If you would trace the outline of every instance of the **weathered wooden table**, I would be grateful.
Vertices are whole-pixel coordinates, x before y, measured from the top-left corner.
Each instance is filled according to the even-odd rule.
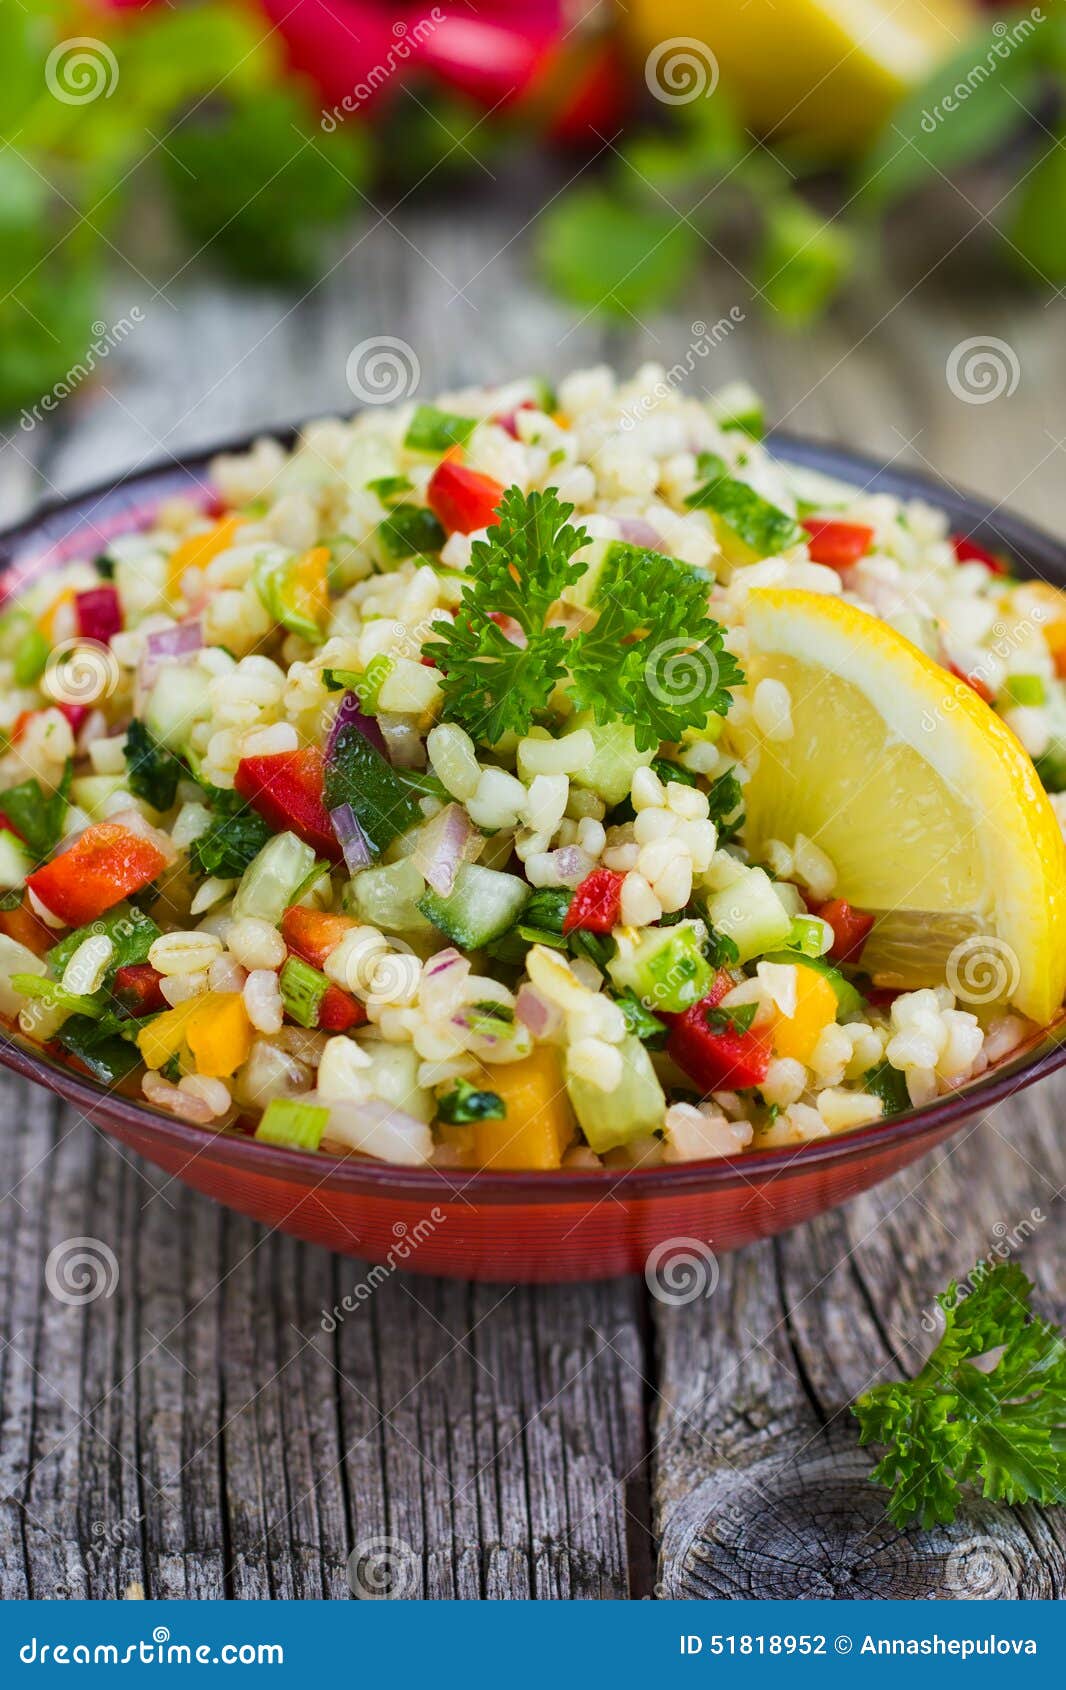
[[[331,1335],[321,1318],[361,1277],[360,1265],[275,1235],[168,1182],[43,1093],[2,1079],[0,1275],[0,1596],[110,1595],[348,1597],[348,1555],[370,1544],[364,1576],[389,1578],[374,1540],[391,1539],[391,1589],[429,1597],[1060,1597],[1066,1580],[1066,1519],[1060,1511],[970,1508],[951,1529],[901,1535],[888,1525],[846,1405],[870,1381],[917,1367],[928,1346],[933,1294],[1004,1240],[1015,1241],[1045,1310],[1063,1319],[1061,1114],[1066,1088],[1049,1086],[1001,1108],[898,1179],[803,1230],[726,1258],[714,1296],[674,1309],[651,1300],[642,1280],[545,1289],[479,1287],[395,1274]],[[188,272],[158,293],[132,272],[109,303],[111,322],[137,304],[145,318],[48,426],[11,426],[0,459],[0,498],[6,519],[51,490],[66,490],[248,427],[351,406],[344,373],[348,350],[371,333],[399,335],[417,351],[425,395],[444,385],[533,369],[552,374],[605,357],[623,369],[651,357],[670,365],[735,305],[744,318],[692,370],[697,390],[748,374],[788,426],[934,466],[1051,524],[1063,520],[1063,304],[970,294],[958,252],[950,291],[939,273],[871,276],[846,312],[791,340],[768,327],[743,276],[714,254],[687,310],[608,333],[545,298],[529,280],[526,245],[536,199],[514,181],[471,199],[369,219],[307,298],[229,292]],[[112,1242],[122,1266],[114,1292],[80,1309],[57,1301],[44,1286],[44,1262],[56,1243],[86,1234]],[[948,354],[970,336],[1003,341],[1018,370],[1017,390],[984,404],[961,403],[945,381]]]

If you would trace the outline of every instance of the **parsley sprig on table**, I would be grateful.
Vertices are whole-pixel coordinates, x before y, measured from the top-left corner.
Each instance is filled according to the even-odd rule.
[[[568,522],[574,507],[560,501],[553,490],[526,495],[512,486],[499,505],[499,520],[472,549],[465,594],[453,626],[439,623],[422,651],[443,671],[444,716],[461,724],[476,740],[492,745],[510,731],[522,735],[548,706],[553,691],[563,683],[577,710],[592,709],[597,723],[628,722],[641,750],[678,739],[686,729],[704,726],[711,714],[725,715],[731,701],[730,689],[744,680],[734,657],[723,649],[722,628],[707,615],[707,579],[679,561],[639,547],[618,544],[596,590],[594,625],[572,634],[553,615],[565,590],[580,580],[588,565],[574,555],[589,542],[587,531]],[[513,643],[494,618],[509,617],[521,628],[524,644]]]
[[[1015,1263],[975,1267],[967,1296],[954,1281],[938,1300],[946,1328],[936,1348],[915,1379],[875,1386],[852,1405],[861,1427],[861,1442],[883,1444],[889,1449],[870,1477],[892,1489],[887,1511],[898,1528],[916,1520],[925,1528],[954,1519],[964,1484],[979,1485],[985,1498],[1015,1504],[1034,1499],[1044,1504],[1061,1501],[1066,1490],[1066,1346],[1058,1327],[1031,1314],[1032,1283]]]

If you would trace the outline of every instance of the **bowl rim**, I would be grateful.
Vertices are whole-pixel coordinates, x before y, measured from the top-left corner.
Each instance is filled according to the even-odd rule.
[[[60,1060],[36,1052],[0,1029],[0,1065],[57,1093],[95,1123],[153,1139],[192,1162],[205,1154],[265,1176],[310,1187],[413,1200],[503,1204],[652,1198],[714,1187],[748,1186],[755,1194],[763,1183],[878,1155],[905,1144],[918,1154],[971,1117],[1053,1073],[1066,1062],[1066,1013],[986,1076],[925,1106],[826,1139],[729,1157],[629,1169],[467,1170],[407,1166],[272,1145],[237,1133],[197,1126],[105,1087]],[[99,506],[114,514],[96,536],[101,542],[141,526],[164,499],[196,482],[209,495],[206,468],[216,454],[246,450],[264,434],[290,446],[310,419],[243,432],[197,451],[151,462],[117,478],[102,480],[71,494],[43,501],[32,513],[0,532],[0,604],[20,580],[83,550]],[[926,500],[947,512],[956,526],[988,546],[1006,550],[1033,576],[1066,581],[1066,544],[1029,521],[927,472],[884,465],[869,454],[785,431],[770,431],[766,444],[775,456],[870,491]]]

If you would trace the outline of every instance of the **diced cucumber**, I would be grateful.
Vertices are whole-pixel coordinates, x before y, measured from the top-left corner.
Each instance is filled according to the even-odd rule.
[[[590,1147],[599,1154],[662,1127],[666,1105],[664,1094],[647,1051],[639,1038],[630,1034],[619,1048],[623,1063],[622,1082],[610,1092],[601,1091],[586,1078],[571,1071],[567,1056],[565,1082],[571,1104]]]
[[[711,985],[714,973],[701,948],[706,934],[703,922],[683,921],[668,927],[616,932],[617,950],[606,966],[614,985],[621,990],[631,989],[648,1010],[680,1013],[699,1001]]]
[[[784,946],[791,931],[792,915],[785,907],[768,876],[762,868],[750,868],[744,876],[710,898],[707,904],[707,917],[715,930],[731,939],[737,948],[741,962]]]
[[[417,1078],[420,1060],[413,1046],[388,1043],[381,1041],[368,1042],[361,1047],[371,1058],[371,1069],[360,1071],[373,1095],[398,1108],[417,1119],[428,1123],[434,1116],[435,1100],[431,1090],[419,1087]]]
[[[458,871],[453,890],[446,898],[429,890],[418,900],[417,907],[433,924],[456,944],[467,950],[479,948],[507,931],[515,922],[531,895],[531,888],[516,876],[474,864],[463,864]]]
[[[159,670],[144,712],[145,723],[154,740],[179,754],[186,749],[194,723],[209,718],[211,712],[210,693],[211,679],[206,672],[194,664],[166,664]]]
[[[740,431],[757,440],[761,439],[765,431],[765,413],[762,399],[747,382],[739,380],[726,385],[708,399],[708,408],[712,417],[723,431]]]
[[[22,841],[7,828],[0,830],[0,889],[9,890],[21,887],[34,866],[33,860]]]
[[[795,950],[783,950],[766,955],[763,959],[772,963],[793,964],[807,967],[822,975],[831,986],[837,998],[838,1018],[862,1013],[865,1007],[864,1000],[855,986],[836,968],[821,957],[812,957]]]
[[[620,803],[629,793],[637,769],[649,765],[655,753],[655,747],[643,752],[637,748],[632,728],[627,724],[615,721],[604,725],[597,724],[591,710],[573,716],[567,735],[585,729],[591,734],[595,749],[591,762],[571,776],[573,783],[597,794],[610,806]]]
[[[421,913],[417,903],[427,890],[425,880],[408,856],[394,863],[364,869],[358,873],[345,889],[343,900],[345,909],[362,921],[387,932],[410,933],[429,933],[433,931],[432,923]]]
[[[277,925],[285,911],[294,901],[296,893],[316,868],[315,851],[291,832],[283,832],[270,839],[245,870],[233,900],[232,911],[236,919],[255,916]]]
[[[118,792],[128,792],[127,777],[118,775],[90,775],[76,778],[71,782],[70,799],[95,820],[99,819],[108,800]]]
[[[563,601],[581,608],[590,608],[595,602],[597,586],[602,577],[612,551],[620,542],[602,538],[592,540],[575,554],[575,560],[586,564],[585,572],[572,585],[565,588],[562,594]]]

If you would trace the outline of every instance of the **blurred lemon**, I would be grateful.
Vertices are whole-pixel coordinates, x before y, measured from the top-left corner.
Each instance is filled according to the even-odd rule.
[[[759,132],[797,135],[828,152],[846,152],[870,138],[902,95],[963,43],[976,21],[971,0],[773,0],[627,0],[621,11],[622,29],[634,50],[645,56],[646,78],[651,92],[667,104],[680,104],[708,93],[719,72],[742,118]]]

